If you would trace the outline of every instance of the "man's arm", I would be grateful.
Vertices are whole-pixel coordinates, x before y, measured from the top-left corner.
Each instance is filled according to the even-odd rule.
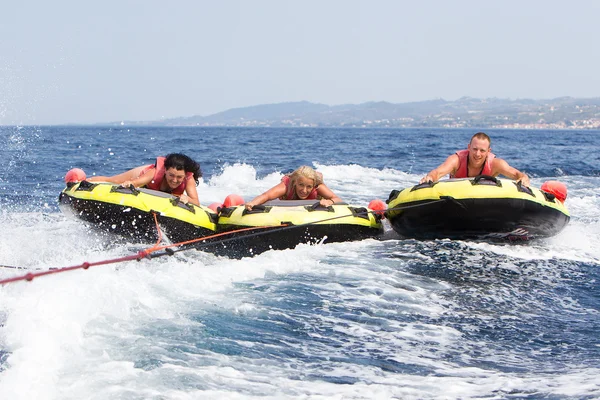
[[[446,175],[454,172],[458,169],[459,165],[459,158],[457,154],[452,154],[440,165],[436,168],[432,170],[425,176],[420,180],[420,183],[424,183],[429,181],[436,182],[442,177]]]
[[[494,177],[500,174],[505,176],[518,182],[520,181],[522,185],[529,187],[530,185],[529,177],[524,173],[511,166],[503,159],[495,158],[493,161],[492,170]]]

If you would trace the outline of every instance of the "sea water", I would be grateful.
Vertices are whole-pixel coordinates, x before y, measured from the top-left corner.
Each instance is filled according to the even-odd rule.
[[[308,245],[236,260],[192,250],[166,257],[95,266],[0,286],[0,399],[483,399],[600,399],[600,189],[600,131],[489,130],[493,153],[529,174],[535,187],[550,179],[567,184],[571,223],[556,237],[523,243],[403,240],[391,234],[384,240]],[[57,201],[66,171],[77,166],[90,176],[115,174],[172,152],[183,152],[200,162],[204,174],[197,188],[203,205],[219,202],[233,192],[248,200],[277,183],[284,174],[305,163],[323,173],[327,185],[346,202],[364,206],[374,199],[386,199],[391,191],[409,187],[456,150],[463,149],[476,130],[400,129],[97,127],[0,127],[2,167],[0,174],[0,279],[46,270],[129,256],[148,246],[99,233],[59,212]]]

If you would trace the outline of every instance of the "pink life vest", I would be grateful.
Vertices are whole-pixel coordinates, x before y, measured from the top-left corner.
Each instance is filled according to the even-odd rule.
[[[468,161],[469,149],[459,151],[455,153],[459,158],[459,166],[454,174],[450,174],[450,178],[468,178]],[[492,163],[495,156],[493,153],[489,152],[483,165],[482,169],[478,175],[492,175]]]
[[[143,170],[142,175],[151,168],[155,168],[154,175],[152,181],[147,184],[146,187],[153,190],[160,190],[163,179],[166,171],[164,165],[166,157],[157,157],[155,165],[150,165]],[[175,195],[181,195],[184,193],[186,185],[188,180],[193,177],[193,172],[186,172],[186,175],[182,183],[177,187],[169,192]]]
[[[291,185],[291,181],[290,177],[286,175],[286,176],[283,177],[281,181],[285,183],[286,189],[286,194],[278,199],[282,200],[296,200],[298,199],[296,195],[295,188]],[[315,187],[306,198],[307,199],[317,199],[317,188]]]

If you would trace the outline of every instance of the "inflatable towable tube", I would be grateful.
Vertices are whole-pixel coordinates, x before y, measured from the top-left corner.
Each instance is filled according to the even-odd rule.
[[[547,186],[545,191],[532,187],[527,187],[510,180],[502,180],[494,177],[481,175],[473,178],[451,179],[425,183],[401,190],[392,191],[387,201],[388,205],[386,216],[394,230],[404,237],[422,239],[486,239],[490,238],[527,239],[546,237],[558,234],[569,222],[570,216],[564,202],[566,198],[566,186],[553,184]]]
[[[237,240],[209,247],[208,251],[236,257],[252,256],[271,249],[278,250],[293,248],[301,243],[327,243],[351,241],[378,237],[383,231],[380,217],[371,209],[338,203],[328,207],[321,206],[317,200],[273,200],[260,205],[254,206],[252,210],[247,210],[243,204],[219,208],[217,229],[221,232],[244,230],[238,233],[233,233]]]
[[[125,187],[108,183],[84,182],[71,182],[59,195],[59,207],[64,213],[73,215],[80,219],[85,221],[102,230],[145,242],[155,242],[158,238],[158,233],[154,216],[155,214],[161,228],[171,242],[178,243],[216,233],[216,213],[207,207],[181,203],[176,196],[161,192],[143,188]]]

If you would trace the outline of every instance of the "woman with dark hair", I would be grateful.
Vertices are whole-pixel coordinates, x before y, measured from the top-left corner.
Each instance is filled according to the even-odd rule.
[[[145,165],[137,167],[118,175],[112,176],[94,176],[87,181],[96,182],[106,182],[118,184],[123,186],[146,187],[150,189],[157,190],[179,196],[180,200],[185,203],[190,202],[196,205],[200,205],[196,186],[202,174],[199,164],[188,156],[178,153],[174,153],[163,157],[157,157],[155,164]]]

